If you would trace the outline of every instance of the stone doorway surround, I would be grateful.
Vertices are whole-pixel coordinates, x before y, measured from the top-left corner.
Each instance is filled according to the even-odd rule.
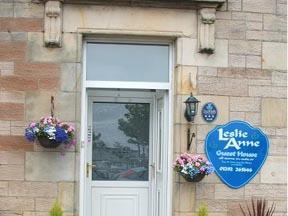
[[[44,43],[46,47],[62,47],[62,15],[63,17],[62,8],[62,3],[73,4],[91,5],[118,6],[145,7],[163,8],[192,9],[196,9],[198,12],[198,48],[200,53],[205,53],[210,54],[214,53],[215,47],[215,31],[216,9],[220,7],[226,0],[180,0],[136,0],[132,1],[126,0],[114,0],[110,1],[102,0],[38,0],[34,0],[34,2],[45,2],[44,36]]]
[[[56,0],[54,1],[45,1],[44,38],[43,42],[43,33],[32,33],[28,35],[30,43],[29,48],[29,53],[37,53],[37,55],[28,55],[28,59],[32,61],[46,61],[72,63],[77,63],[75,110],[76,110],[76,122],[79,123],[78,128],[80,128],[81,92],[81,86],[83,70],[83,66],[81,74],[81,64],[83,61],[83,40],[88,37],[117,37],[130,39],[137,38],[147,38],[168,39],[175,42],[175,66],[174,70],[176,75],[171,82],[176,82],[181,79],[176,76],[183,76],[180,74],[189,74],[181,84],[177,83],[176,88],[180,88],[180,86],[188,91],[179,90],[175,89],[175,97],[174,104],[178,103],[182,96],[181,94],[188,94],[191,89],[196,92],[196,77],[197,71],[192,65],[200,65],[221,66],[228,67],[227,44],[227,40],[214,40],[214,34],[215,16],[216,10],[223,2],[222,0],[210,1],[196,1],[187,9],[179,9],[167,10],[167,7],[158,7],[157,9],[149,7],[116,7],[98,4],[92,5],[71,3]],[[83,198],[84,187],[81,183],[83,177],[78,173],[84,173],[84,164],[81,163],[81,147],[85,144],[81,138],[80,148],[76,149],[75,168],[75,180],[80,184],[75,184],[75,195],[76,203],[74,207],[77,215],[83,215],[81,213],[84,207]],[[199,38],[201,34],[197,29],[203,29],[202,48],[206,44],[210,46],[204,49],[208,54],[200,53],[201,42]],[[178,105],[175,112],[182,113]],[[179,119],[175,117],[173,124],[177,124]],[[217,53],[210,55],[215,48],[217,48]],[[190,58],[193,52],[194,57]],[[151,18],[152,22],[147,17]]]

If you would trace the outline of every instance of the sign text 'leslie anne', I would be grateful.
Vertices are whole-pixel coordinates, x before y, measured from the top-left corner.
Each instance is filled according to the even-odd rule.
[[[219,139],[219,141],[227,141],[227,143],[224,148],[225,149],[235,148],[236,150],[240,150],[242,146],[243,147],[256,147],[256,148],[260,146],[260,142],[256,140],[255,141],[251,140],[244,140],[248,138],[248,132],[236,129],[233,131],[224,131],[223,128],[219,128],[221,129],[218,129]],[[239,140],[240,139],[242,140]]]

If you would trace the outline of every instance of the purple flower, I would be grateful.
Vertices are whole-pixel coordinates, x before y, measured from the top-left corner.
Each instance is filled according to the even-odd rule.
[[[27,140],[33,142],[35,140],[36,136],[36,135],[32,129],[30,128],[26,128],[25,131],[25,136]]]
[[[56,127],[56,131],[55,136],[56,141],[61,143],[69,141],[68,140],[68,135],[65,131],[65,130],[60,127]]]

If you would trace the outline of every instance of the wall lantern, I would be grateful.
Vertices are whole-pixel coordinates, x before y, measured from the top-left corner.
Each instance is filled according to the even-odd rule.
[[[198,110],[198,105],[200,101],[196,98],[194,97],[192,93],[191,94],[184,103],[185,103],[186,107],[185,108],[185,112],[184,114],[185,118],[189,123],[193,123]],[[190,128],[189,126],[187,133],[187,149],[189,152],[194,136],[195,138],[195,133],[191,133]]]
[[[185,110],[185,114],[184,115],[186,119],[188,122],[192,122],[193,124],[194,120],[195,115],[196,116],[198,109],[198,104],[200,101],[195,98],[191,92],[190,98],[189,96],[185,102],[184,102],[186,106]]]

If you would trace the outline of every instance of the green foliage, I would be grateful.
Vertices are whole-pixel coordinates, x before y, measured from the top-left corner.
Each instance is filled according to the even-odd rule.
[[[53,205],[53,206],[50,211],[50,216],[63,216],[63,211],[61,206],[59,202],[57,201],[59,200],[56,200]]]
[[[201,205],[198,211],[198,214],[196,215],[201,216],[208,216],[208,211],[206,206],[205,205]]]

